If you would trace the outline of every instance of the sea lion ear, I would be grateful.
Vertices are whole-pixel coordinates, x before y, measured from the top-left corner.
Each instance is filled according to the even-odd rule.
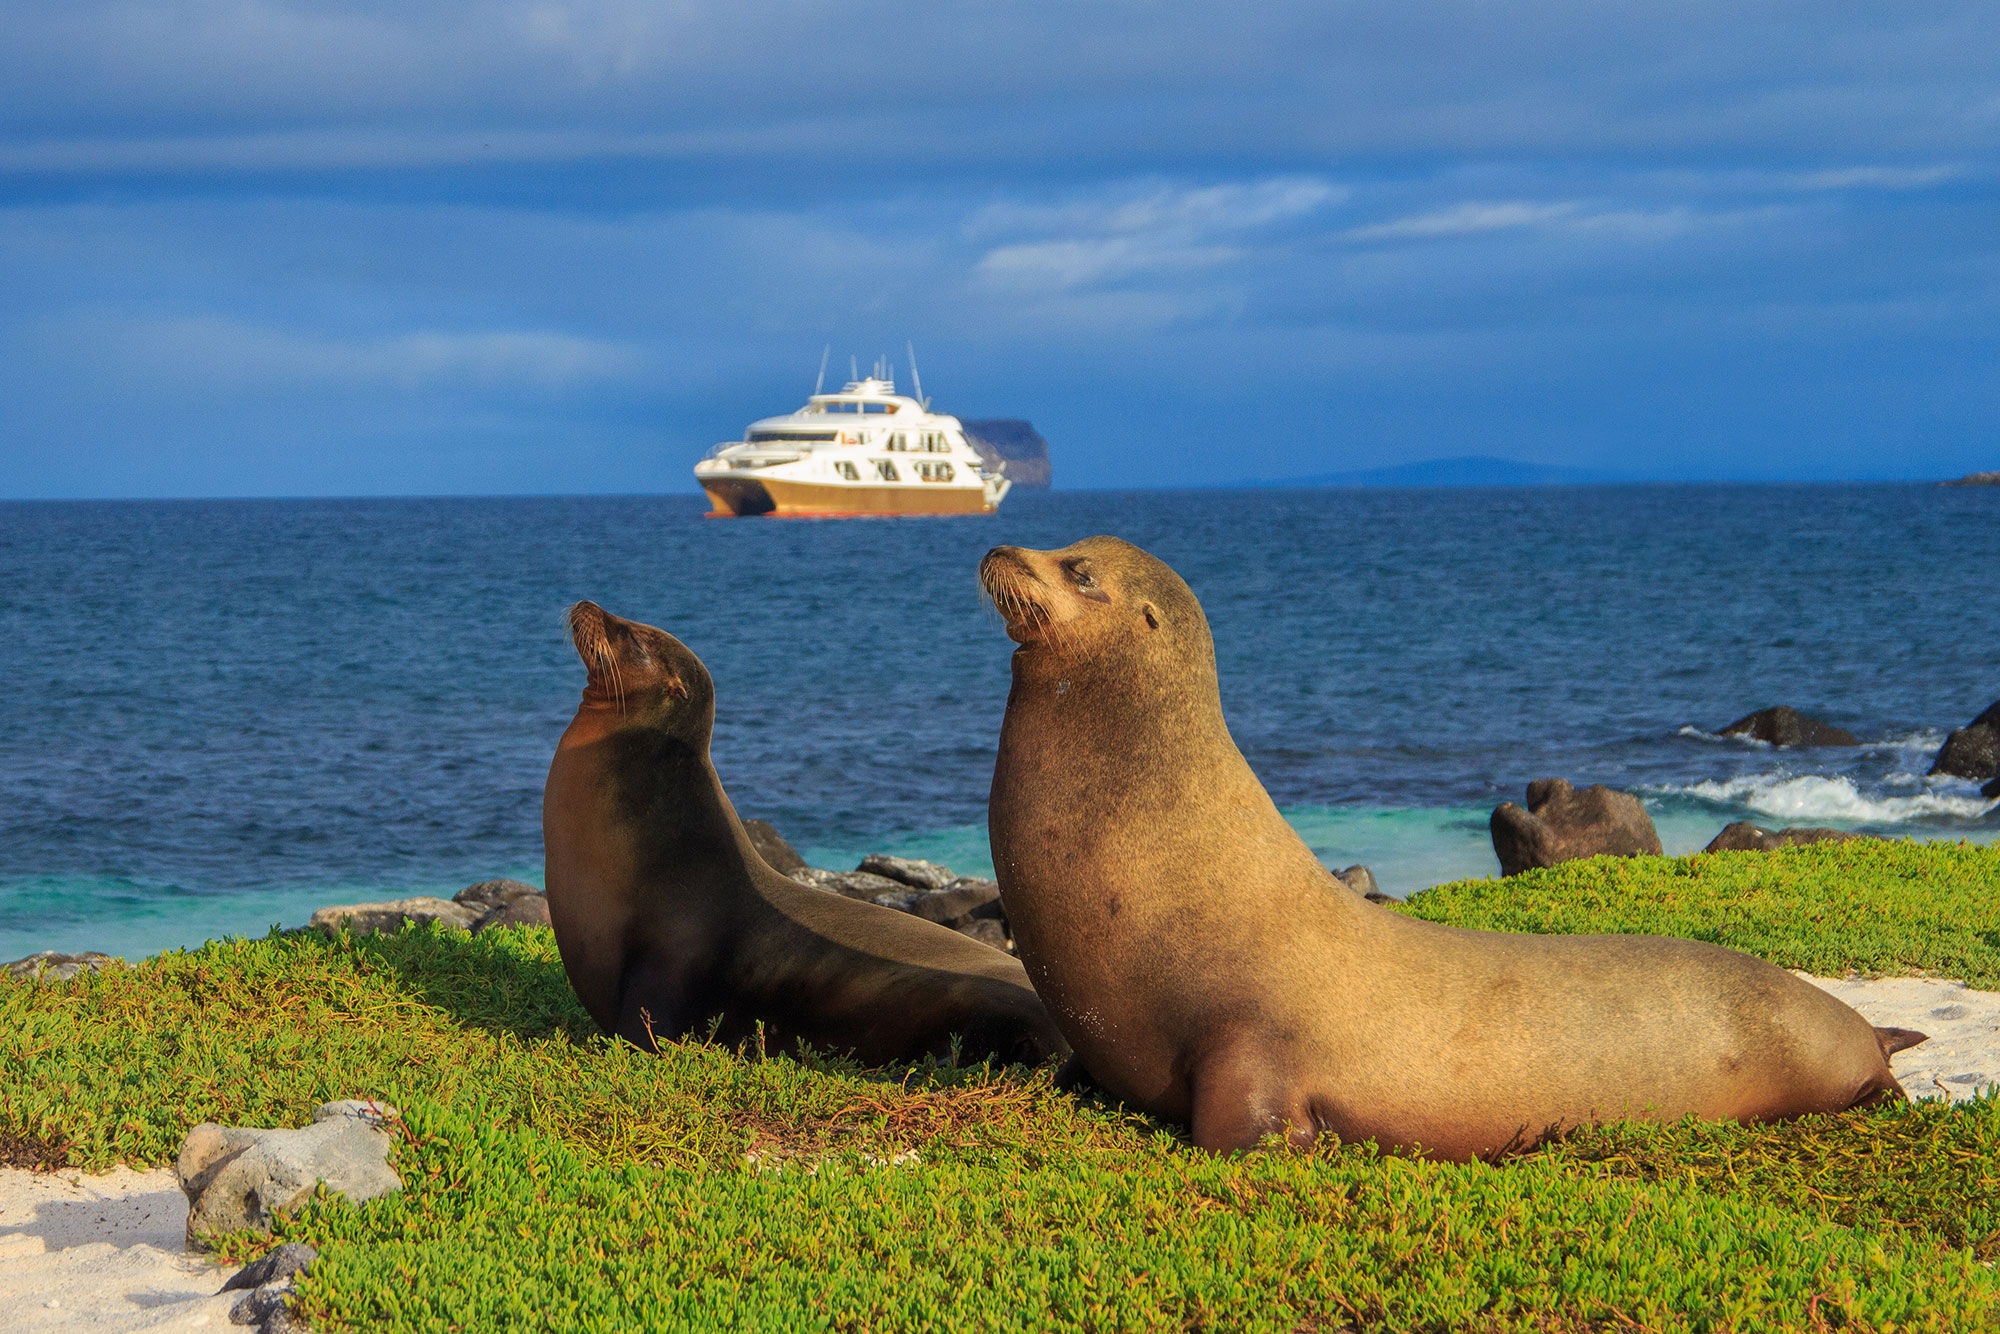
[[[1142,604],[1142,611],[1149,628],[1157,630],[1160,626],[1161,622],[1159,615],[1155,607],[1150,603]]]
[[[662,684],[667,693],[678,699],[684,700],[689,697],[689,691],[683,679],[678,674],[669,674],[664,679]]]

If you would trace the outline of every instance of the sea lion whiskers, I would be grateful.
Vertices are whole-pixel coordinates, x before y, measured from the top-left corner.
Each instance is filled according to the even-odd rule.
[[[602,681],[609,689],[616,712],[625,712],[626,695],[617,658],[612,648],[602,609],[587,600],[576,603],[568,610],[567,621],[572,644],[583,659],[593,681]]]

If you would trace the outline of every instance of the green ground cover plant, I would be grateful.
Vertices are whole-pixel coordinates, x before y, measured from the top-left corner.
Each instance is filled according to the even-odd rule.
[[[845,1062],[684,1043],[653,1057],[599,1038],[569,991],[547,930],[466,935],[424,928],[360,939],[291,934],[211,945],[60,985],[0,984],[0,1153],[8,1162],[89,1168],[167,1163],[195,1123],[298,1125],[326,1099],[372,1095],[402,1108],[401,1194],[360,1206],[325,1197],[285,1223],[283,1234],[321,1248],[297,1305],[319,1330],[655,1329],[1002,1330],[1961,1330],[2000,1326],[2000,1102],[1901,1106],[1774,1127],[1612,1125],[1495,1166],[1410,1162],[1349,1144],[1220,1160],[1195,1153],[1169,1128],[1055,1089],[1049,1072],[940,1065],[865,1071]],[[1715,940],[1815,971],[1930,972],[2000,982],[1990,899],[2000,887],[2000,851],[1872,843],[1711,857],[1583,863],[1500,882],[1467,882],[1420,894],[1409,911],[1467,925],[1544,930],[1647,930]],[[241,1259],[272,1240],[238,1235],[221,1250]]]

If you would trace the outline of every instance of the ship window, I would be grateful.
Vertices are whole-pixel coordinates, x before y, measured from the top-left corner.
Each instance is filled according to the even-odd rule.
[[[849,481],[858,481],[859,477],[855,465],[848,461],[840,461],[835,464],[836,472],[842,478]]]
[[[868,403],[860,405],[860,410],[869,414],[880,414],[893,413],[896,409],[895,405],[880,403]]]
[[[776,442],[830,442],[835,440],[837,433],[833,431],[801,430],[754,430],[747,433],[747,443]]]
[[[952,463],[942,461],[936,464],[937,480],[943,482],[953,481],[954,471]]]
[[[877,460],[874,465],[878,476],[882,481],[893,482],[899,481],[899,477],[894,463],[888,460]]]
[[[903,433],[897,432],[890,435],[887,447],[891,452],[906,452],[908,447],[907,442],[907,436]]]

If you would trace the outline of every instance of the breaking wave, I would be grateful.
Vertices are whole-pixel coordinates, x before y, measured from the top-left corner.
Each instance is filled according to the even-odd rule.
[[[1661,789],[1662,795],[1678,795],[1721,805],[1734,805],[1781,820],[1826,820],[1857,824],[1882,825],[1925,819],[1975,820],[2000,806],[2000,801],[1933,788],[1906,796],[1864,794],[1851,779],[1843,776],[1790,775],[1774,774],[1705,781]]]

